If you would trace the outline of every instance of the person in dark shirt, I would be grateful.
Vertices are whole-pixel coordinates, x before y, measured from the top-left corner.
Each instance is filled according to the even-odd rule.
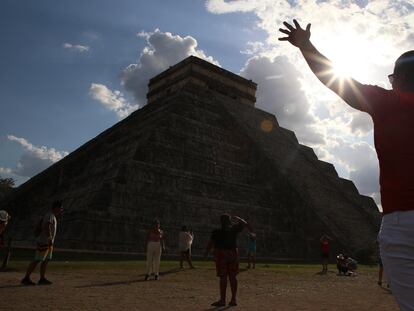
[[[220,277],[220,300],[212,304],[212,306],[225,306],[226,300],[227,278],[229,279],[232,296],[229,306],[236,306],[237,304],[236,300],[237,288],[238,283],[236,277],[239,271],[239,259],[237,245],[237,235],[246,227],[250,231],[250,227],[246,221],[237,216],[232,216],[225,214],[220,216],[221,228],[213,231],[208,245],[206,251],[205,258],[213,247],[214,249],[214,254],[217,276]],[[236,223],[232,224],[232,219]]]

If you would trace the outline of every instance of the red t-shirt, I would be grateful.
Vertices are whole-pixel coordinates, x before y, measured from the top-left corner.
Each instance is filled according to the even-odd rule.
[[[329,240],[322,240],[321,243],[321,252],[325,254],[329,253]]]
[[[374,125],[374,136],[375,146],[379,160],[380,172],[381,200],[382,202],[383,214],[399,211],[414,210],[414,93],[405,93],[388,90],[375,86],[363,85],[358,89],[361,93],[360,108],[371,115]]]

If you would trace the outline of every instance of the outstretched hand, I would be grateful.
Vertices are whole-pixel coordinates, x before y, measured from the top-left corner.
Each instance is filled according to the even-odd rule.
[[[311,24],[307,25],[306,29],[302,29],[299,23],[294,18],[293,22],[295,26],[295,27],[286,22],[283,23],[287,30],[279,27],[279,31],[287,35],[289,36],[287,37],[283,37],[277,39],[280,41],[287,41],[291,43],[293,45],[299,48],[301,48],[305,46],[309,41],[311,33],[310,32]]]

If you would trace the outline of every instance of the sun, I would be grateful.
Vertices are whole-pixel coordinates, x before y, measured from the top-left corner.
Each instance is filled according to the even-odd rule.
[[[331,58],[333,66],[332,70],[336,78],[343,79],[348,80],[346,79],[353,78],[359,80],[366,80],[368,75],[366,65],[362,60],[360,55],[353,55],[355,51],[340,50],[342,51],[335,51],[335,54]]]
[[[322,49],[320,50],[326,51],[326,55],[332,62],[333,66],[332,70],[336,78],[345,80],[351,78],[358,80],[366,81],[369,78],[368,65],[372,57],[371,53],[372,49],[369,45],[369,43],[363,40],[357,35],[349,33],[339,37],[337,37]]]

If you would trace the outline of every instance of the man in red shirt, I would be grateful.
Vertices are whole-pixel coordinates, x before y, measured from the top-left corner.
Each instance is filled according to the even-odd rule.
[[[325,234],[324,233],[320,239],[320,245],[321,251],[322,265],[323,267],[322,274],[327,274],[328,270],[328,266],[330,254],[330,241],[332,241],[332,238],[331,238]]]
[[[351,107],[369,113],[373,120],[375,146],[379,160],[380,174],[381,197],[383,212],[382,224],[378,238],[380,245],[380,251],[385,271],[390,282],[391,287],[401,310],[414,310],[414,171],[414,146],[413,142],[414,130],[414,50],[402,54],[395,62],[394,72],[388,76],[393,90],[387,90],[377,86],[364,85],[351,78],[337,78],[334,73],[332,63],[314,47],[310,40],[310,24],[303,30],[297,21],[293,20],[294,26],[284,21],[285,29],[278,30],[288,36],[278,40],[287,41],[299,48],[310,68],[320,81],[337,94]]]

